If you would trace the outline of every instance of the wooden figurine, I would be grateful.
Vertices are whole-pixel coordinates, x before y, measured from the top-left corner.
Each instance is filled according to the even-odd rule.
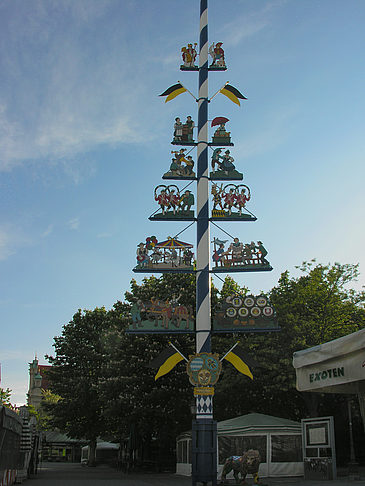
[[[214,133],[212,140],[212,144],[210,145],[221,145],[226,146],[233,145],[231,142],[230,132],[226,132],[225,124],[230,120],[224,117],[217,117],[212,120],[211,125],[212,127],[217,126],[219,126],[218,127]]]
[[[150,218],[152,220],[163,220],[167,219],[174,220],[194,220],[194,212],[191,208],[195,202],[193,193],[189,190],[187,190],[181,195],[179,188],[175,185],[158,185],[154,191],[154,197],[160,207],[161,211],[153,214]]]
[[[226,69],[225,57],[223,47],[222,49],[223,42],[219,42],[215,44],[214,43],[209,47],[209,51],[208,51],[212,58],[212,63],[209,67],[211,68]]]
[[[179,240],[173,237],[169,237],[164,241],[158,243],[156,237],[151,237],[146,239],[146,244],[140,243],[137,248],[137,264],[133,271],[136,272],[158,272],[162,273],[175,272],[194,272],[194,255],[192,251],[193,245]]]
[[[197,55],[196,46],[197,48],[197,43],[193,43],[195,44],[188,44],[187,47],[182,47],[181,50],[182,57],[183,63],[180,67],[181,70],[196,70],[199,68],[198,67],[195,63]]]
[[[215,219],[246,220],[254,221],[257,218],[245,210],[246,203],[251,200],[251,195],[249,187],[243,184],[239,185],[229,184],[223,187],[223,184],[219,185],[213,182],[211,192],[213,196],[213,204],[212,217]]]
[[[211,160],[212,172],[210,172],[210,179],[214,180],[243,180],[243,174],[237,171],[234,163],[234,159],[231,155],[230,149],[223,152],[223,148],[220,147],[213,150],[213,152]]]
[[[213,239],[214,246],[213,259],[216,268],[221,267],[229,267],[231,271],[249,271],[270,270],[272,269],[268,261],[266,260],[267,252],[261,241],[244,244],[240,241],[236,236],[226,251],[224,248],[225,241],[223,242],[215,238]]]
[[[231,294],[224,299],[218,306],[213,320],[213,330],[247,332],[257,330],[279,330],[278,322],[276,316],[275,311],[267,296],[262,294],[258,296],[250,295],[246,296],[237,294]]]
[[[195,124],[191,116],[187,116],[186,122],[183,124],[179,117],[175,118],[173,139],[171,143],[177,145],[194,145],[196,144],[193,137],[193,131],[195,127]]]
[[[182,139],[183,127],[182,123],[179,117],[177,117],[175,118],[174,129],[174,135],[173,142],[181,142]]]
[[[186,149],[183,148],[178,151],[170,151],[173,156],[170,166],[169,171],[163,175],[163,179],[180,179],[191,180],[196,178],[194,170],[194,162],[191,155],[185,155]]]
[[[167,332],[180,333],[193,332],[195,317],[191,305],[185,305],[179,302],[180,296],[176,298],[173,295],[172,299],[153,297],[149,300],[145,301],[138,300],[132,303],[130,311],[132,321],[127,332],[134,333],[142,333],[146,332],[153,333],[162,333]]]

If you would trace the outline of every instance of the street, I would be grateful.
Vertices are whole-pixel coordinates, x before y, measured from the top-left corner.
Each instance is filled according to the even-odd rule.
[[[181,486],[191,486],[191,479],[171,474],[126,474],[113,468],[106,466],[100,466],[92,468],[84,467],[79,463],[53,463],[45,462],[39,465],[38,474],[32,478],[25,481],[23,486],[78,486],[82,485],[99,486],[105,485],[110,486],[114,485],[127,486],[168,486],[172,485]]]
[[[115,486],[191,486],[191,478],[179,476],[169,473],[135,473],[127,474],[107,466],[100,466],[93,468],[83,467],[78,463],[47,463],[41,463],[37,475],[25,481],[23,486],[78,486],[82,485],[99,486]],[[261,484],[270,486],[365,486],[365,480],[364,471],[362,471],[361,480],[350,480],[344,477],[333,481],[306,481],[302,478],[262,478]],[[247,486],[253,485],[253,481],[252,477],[247,477],[246,482]],[[235,485],[232,479],[227,485],[231,486]]]

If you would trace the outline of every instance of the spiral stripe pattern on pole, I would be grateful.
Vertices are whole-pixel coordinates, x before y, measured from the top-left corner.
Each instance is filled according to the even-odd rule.
[[[209,218],[209,189],[208,156],[208,25],[207,0],[201,0],[200,7],[200,35],[199,58],[199,84],[198,117],[197,179],[197,266],[196,289],[197,296],[196,305],[196,352],[211,352],[211,316],[210,292],[211,288],[210,279],[210,241]],[[213,408],[212,398],[198,395],[197,400],[197,418],[212,418]]]

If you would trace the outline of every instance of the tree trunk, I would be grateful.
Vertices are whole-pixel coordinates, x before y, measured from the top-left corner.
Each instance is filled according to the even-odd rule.
[[[89,445],[89,455],[88,466],[91,467],[95,467],[96,465],[96,446],[97,444],[96,439],[92,439],[94,440],[90,440]]]

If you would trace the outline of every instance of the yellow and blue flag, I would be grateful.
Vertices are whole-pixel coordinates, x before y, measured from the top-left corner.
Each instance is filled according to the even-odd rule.
[[[226,96],[232,101],[240,106],[240,102],[239,99],[247,100],[248,99],[244,96],[242,94],[238,89],[228,84],[226,84],[219,92]]]
[[[178,95],[187,91],[187,89],[180,83],[178,83],[166,89],[162,94],[158,95],[161,96],[166,96],[165,103],[173,99],[178,96]]]
[[[152,368],[158,368],[157,374],[155,376],[155,380],[168,373],[181,361],[185,358],[171,346],[165,349],[151,362],[147,365]]]
[[[253,380],[253,376],[251,368],[259,366],[258,364],[253,358],[249,357],[247,353],[239,346],[235,346],[224,358],[228,361],[240,372],[248,376]]]

